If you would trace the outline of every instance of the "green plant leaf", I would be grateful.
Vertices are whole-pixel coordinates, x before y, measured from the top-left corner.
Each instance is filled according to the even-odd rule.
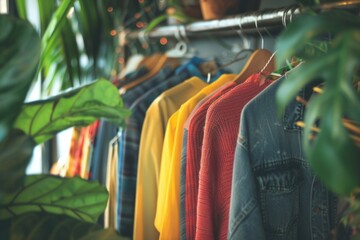
[[[16,0],[16,7],[20,18],[25,19],[27,18],[26,5],[26,0]]]
[[[51,20],[43,34],[41,42],[42,48],[42,55],[44,55],[51,54],[53,46],[54,47],[51,43],[56,40],[59,35],[61,30],[65,23],[66,17],[70,9],[73,5],[75,1],[76,0],[63,0],[60,4],[56,11],[52,17]],[[43,61],[41,61],[40,66],[41,70],[44,66]],[[42,59],[46,57],[42,56]]]
[[[21,189],[13,193],[4,195],[0,205],[0,219],[4,219],[9,218],[30,212],[43,212],[69,216],[73,218],[88,222],[96,222],[99,216],[105,210],[108,196],[106,188],[95,182],[89,182],[78,177],[72,178],[64,178],[48,175],[31,175],[26,177],[24,184]]]
[[[40,54],[40,40],[32,25],[25,21],[13,18],[7,15],[0,15],[0,24],[1,28],[0,35],[0,115],[0,142],[4,139],[11,128],[16,118],[20,111],[28,91],[35,76],[36,70],[38,66]]]
[[[76,85],[74,83],[76,79],[79,84],[81,81],[81,71],[80,58],[80,54],[75,34],[69,21],[66,19],[65,23],[65,27],[63,31],[61,32],[62,46],[63,54],[67,68],[67,72],[70,78],[71,86],[72,86]]]
[[[93,236],[91,239],[96,240],[108,239],[121,240],[121,239],[114,230],[110,229],[102,230],[100,225],[80,221],[64,215],[58,215],[43,213],[29,213],[9,219],[0,221],[0,226],[3,231],[0,236],[4,237],[0,239],[35,240],[41,239],[52,240],[73,240],[82,239],[87,236]],[[108,238],[100,238],[105,236]]]
[[[52,16],[56,10],[57,8],[57,1],[55,0],[48,0],[46,1],[38,0],[37,3],[39,15],[40,25],[40,32],[42,36],[45,33],[46,29],[50,22],[52,18]]]
[[[279,111],[285,109],[286,106],[306,84],[313,81],[313,80],[322,76],[322,72],[319,72],[319,69],[327,68],[334,60],[336,54],[331,55],[327,55],[326,59],[322,56],[317,58],[310,62],[305,62],[287,74],[286,77],[276,93],[276,100],[279,107]]]
[[[337,113],[341,105],[337,99],[330,95],[325,95],[311,100],[307,108],[305,121],[307,126],[305,129],[304,138],[308,139],[312,132],[309,126],[315,126],[316,120],[321,119],[319,126],[320,132],[313,141],[304,141],[304,148],[306,155],[309,160],[312,167],[317,175],[326,185],[330,189],[335,192],[343,195],[347,195],[353,191],[356,187],[360,186],[360,175],[357,173],[360,166],[359,158],[360,154],[360,148],[356,147],[350,138],[348,133],[342,124],[341,116]],[[323,108],[327,104],[332,107]]]
[[[157,17],[150,22],[146,28],[145,32],[146,31],[148,32],[154,29],[155,27],[159,26],[159,24],[167,20],[168,19],[168,15],[166,14],[162,14],[164,15],[161,15]]]
[[[101,21],[99,12],[102,9],[98,9],[97,2],[92,0],[91,2],[84,0],[79,0],[80,8],[75,11],[79,24],[79,29],[81,33],[83,38],[85,39],[84,44],[86,54],[92,59],[96,62],[99,52],[101,40],[102,35],[98,33],[101,32],[103,28],[105,28],[108,26],[102,26],[102,21]]]
[[[321,15],[307,14],[294,19],[294,21],[279,35],[276,45],[276,49],[278,49],[276,56],[276,63],[278,68],[282,67],[286,59],[295,56],[297,56],[305,50],[311,40],[319,40],[316,38],[332,35],[336,35],[342,32],[350,30],[359,30],[360,19],[348,13],[340,11],[330,11]]]
[[[21,186],[25,177],[25,172],[28,162],[30,161],[35,143],[31,138],[20,131],[14,129],[0,145],[0,194],[4,192],[12,192],[19,189]],[[0,198],[1,201],[1,195]]]
[[[129,111],[124,109],[122,100],[119,95],[117,88],[107,80],[102,79],[93,83],[56,96],[48,99],[25,104],[15,124],[15,128],[20,129],[30,136],[34,138],[37,143],[43,142],[49,139],[56,133],[72,126],[85,126],[90,124],[99,118],[103,117],[114,123],[119,125],[123,124],[125,117],[129,115]]]
[[[285,59],[293,55],[303,55],[307,61],[287,75],[277,94],[278,106],[282,109],[294,98],[299,90],[315,80],[323,80],[323,92],[311,98],[305,112],[305,128],[303,141],[305,153],[314,171],[330,190],[342,195],[347,195],[360,185],[360,176],[357,171],[360,167],[360,148],[355,145],[355,141],[350,137],[355,134],[344,127],[343,120],[349,118],[354,126],[360,126],[360,93],[355,87],[357,74],[360,66],[360,28],[360,17],[335,11],[324,15],[299,17],[296,22],[283,33],[282,37],[277,44],[280,54],[278,64]],[[306,52],[305,46],[318,41],[318,35],[331,33],[331,40],[327,45],[327,52],[315,51],[313,55]],[[320,132],[315,134],[311,128],[315,126],[319,128]],[[295,31],[295,27],[297,33],[291,37],[291,33]],[[310,140],[315,135],[315,140]]]

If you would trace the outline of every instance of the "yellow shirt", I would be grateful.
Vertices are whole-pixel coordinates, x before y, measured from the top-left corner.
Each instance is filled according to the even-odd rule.
[[[106,183],[106,187],[109,193],[108,203],[104,213],[104,228],[112,228],[116,229],[117,214],[116,209],[117,204],[116,197],[118,189],[117,179],[118,171],[118,140],[116,136],[115,138],[110,141],[109,146],[108,156],[107,169]]]
[[[159,234],[154,225],[157,199],[161,156],[162,155],[163,143],[167,122],[171,115],[179,109],[181,105],[205,87],[207,84],[197,78],[190,78],[182,83],[166,91],[156,98],[147,110],[143,125],[140,143],[136,192],[134,228],[134,240],[153,240],[159,238]]]
[[[203,89],[197,94],[186,102],[181,107],[169,120],[165,136],[161,164],[159,191],[155,224],[160,233],[160,239],[169,240],[175,240],[180,239],[180,169],[183,135],[184,125],[187,119],[199,101],[218,89],[225,84],[234,80],[237,75],[231,74],[224,74],[219,79]],[[171,131],[175,130],[172,134],[167,130]]]

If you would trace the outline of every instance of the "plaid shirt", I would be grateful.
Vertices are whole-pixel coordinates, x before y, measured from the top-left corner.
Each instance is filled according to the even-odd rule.
[[[102,119],[99,126],[98,133],[96,136],[95,141],[92,157],[91,170],[90,169],[91,175],[90,179],[94,181],[99,181],[102,185],[106,185],[107,166],[108,152],[108,145],[103,143],[108,143],[115,137],[118,130],[118,127],[114,124]],[[148,73],[148,69],[146,67],[142,67],[137,70],[126,75],[123,79],[119,80],[115,80],[113,83],[118,87],[136,80],[138,78]]]
[[[183,72],[174,76],[173,76],[154,88],[144,94],[133,103],[130,107],[132,114],[127,121],[126,129],[120,129],[124,133],[122,138],[119,143],[119,150],[122,154],[119,157],[119,187],[117,204],[118,202],[118,225],[117,225],[121,235],[132,237],[133,233],[136,187],[138,156],[141,133],[143,122],[148,108],[151,104],[160,94],[182,82],[190,77],[189,72]]]
[[[125,85],[130,83],[136,80],[140,77],[148,73],[149,71],[145,66],[141,67],[137,70],[133,72],[131,72],[124,76],[125,77],[121,79],[117,79],[113,80],[113,84],[117,87],[119,88],[125,86]]]
[[[167,66],[165,66],[160,70],[158,74],[157,74],[153,77],[147,80],[133,88],[125,92],[122,96],[123,101],[126,108],[128,108],[139,98],[145,93],[163,82],[172,75],[174,71],[171,67]]]

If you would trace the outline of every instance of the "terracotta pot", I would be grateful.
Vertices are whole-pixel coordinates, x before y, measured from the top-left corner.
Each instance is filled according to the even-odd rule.
[[[240,13],[258,10],[260,4],[260,0],[250,0],[252,1],[246,0],[200,0],[200,4],[202,12],[203,17],[205,20],[212,19],[218,19],[228,15],[238,14]]]
[[[190,17],[197,19],[202,19],[202,12],[200,6],[200,0],[181,0],[181,5],[184,10],[185,14]]]

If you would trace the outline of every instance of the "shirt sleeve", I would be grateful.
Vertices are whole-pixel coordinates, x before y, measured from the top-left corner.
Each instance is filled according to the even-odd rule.
[[[251,160],[249,154],[248,123],[246,117],[247,109],[246,106],[241,118],[241,125],[237,142],[234,161],[230,207],[228,237],[229,240],[246,239],[250,236],[254,239],[261,240],[265,238],[259,204],[257,198],[255,177],[251,165]]]

